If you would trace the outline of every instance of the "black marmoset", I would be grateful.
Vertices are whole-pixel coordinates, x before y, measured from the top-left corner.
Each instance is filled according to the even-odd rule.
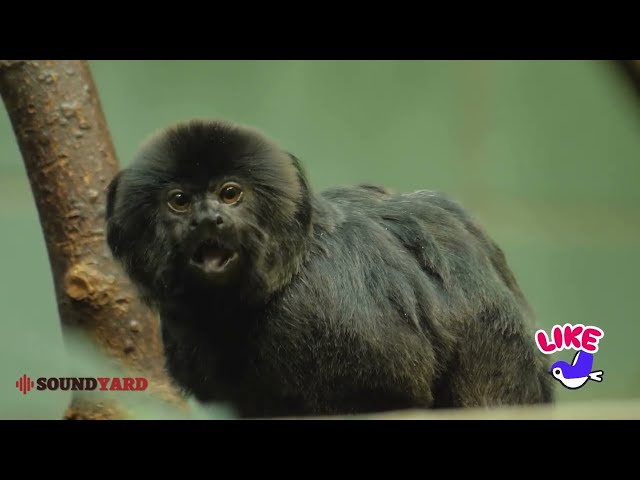
[[[107,189],[107,243],[149,305],[159,313],[168,371],[179,386],[202,402],[228,403],[243,417],[361,413],[408,408],[469,407],[552,402],[552,381],[544,356],[537,351],[533,337],[533,314],[498,246],[459,204],[434,191],[397,194],[373,185],[333,188],[314,194],[299,160],[255,129],[226,122],[194,120],[169,127],[145,143],[130,166],[119,173]]]

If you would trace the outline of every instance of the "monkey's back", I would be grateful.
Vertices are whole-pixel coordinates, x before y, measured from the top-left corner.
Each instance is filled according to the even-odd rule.
[[[335,188],[321,193],[324,214],[316,221],[313,245],[306,266],[271,306],[260,328],[259,362],[263,376],[277,383],[285,394],[299,395],[315,414],[381,410],[391,408],[472,406],[547,402],[552,399],[552,383],[546,371],[546,363],[533,344],[532,313],[499,248],[458,204],[439,194],[425,191],[396,196],[376,187]]]

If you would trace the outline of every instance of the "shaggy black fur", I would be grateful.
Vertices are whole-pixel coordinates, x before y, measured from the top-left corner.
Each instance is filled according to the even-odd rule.
[[[500,249],[460,205],[432,190],[399,195],[373,185],[337,188],[313,194],[298,160],[255,130],[223,121],[193,121],[169,127],[146,143],[130,166],[119,173],[109,186],[107,204],[108,244],[147,302],[159,312],[169,372],[181,387],[201,401],[228,402],[243,416],[264,416],[353,413],[416,407],[463,407],[552,402],[552,382],[545,357],[538,352],[533,340],[533,315]],[[229,205],[221,201],[221,187],[230,180],[242,190],[240,200]],[[177,188],[188,201],[188,209],[179,213],[168,206],[169,194]]]

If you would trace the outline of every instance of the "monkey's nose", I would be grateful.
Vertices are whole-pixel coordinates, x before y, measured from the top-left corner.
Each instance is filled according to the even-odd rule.
[[[193,230],[201,225],[209,225],[213,226],[217,228],[222,228],[223,224],[224,224],[224,220],[221,214],[217,213],[216,214],[204,216],[195,216],[191,221],[190,226]]]

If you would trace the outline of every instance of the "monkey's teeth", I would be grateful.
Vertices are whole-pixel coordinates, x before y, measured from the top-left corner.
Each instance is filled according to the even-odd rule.
[[[206,270],[213,271],[223,270],[234,256],[234,252],[222,247],[211,241],[202,242],[194,254],[192,261]]]

